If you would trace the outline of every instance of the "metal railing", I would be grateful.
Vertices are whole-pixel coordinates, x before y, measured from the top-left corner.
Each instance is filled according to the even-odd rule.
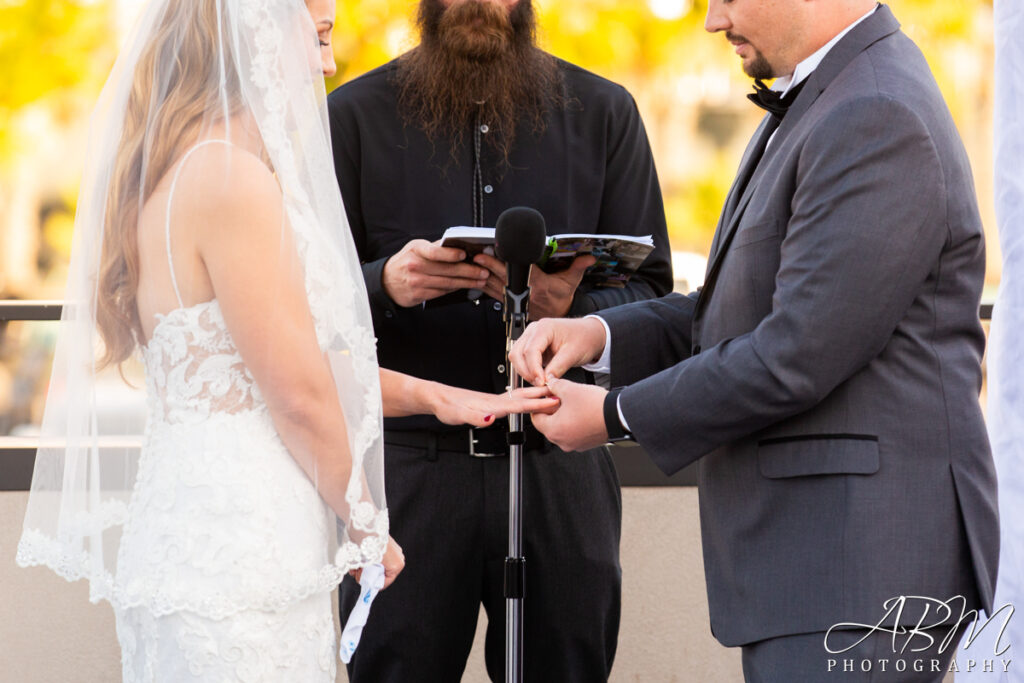
[[[618,472],[622,486],[695,486],[697,482],[696,466],[692,465],[670,477],[663,474],[639,447],[623,447],[613,446],[611,450]],[[0,491],[18,491],[29,490],[37,445],[37,439],[22,437],[0,437]],[[55,321],[60,319],[62,307],[61,301],[0,301],[0,324],[10,321]],[[991,320],[993,303],[982,303],[978,314],[982,320]]]

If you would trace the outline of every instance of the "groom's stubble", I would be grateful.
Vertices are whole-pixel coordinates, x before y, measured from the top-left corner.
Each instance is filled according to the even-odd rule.
[[[421,40],[419,45],[399,58],[395,77],[399,92],[399,107],[406,122],[422,129],[433,143],[445,137],[451,142],[450,156],[457,161],[467,134],[478,119],[489,127],[483,141],[507,160],[519,126],[524,122],[534,134],[544,131],[548,109],[563,103],[562,80],[555,59],[536,46],[536,19],[530,0],[521,0],[509,10],[499,3],[461,0],[446,8],[440,0],[421,0],[417,19]]]

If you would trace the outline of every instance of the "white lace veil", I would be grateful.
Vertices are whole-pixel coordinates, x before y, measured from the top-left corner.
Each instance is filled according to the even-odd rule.
[[[151,591],[128,590],[118,576],[118,556],[123,530],[132,510],[132,491],[138,476],[146,392],[137,339],[128,362],[99,367],[106,348],[98,327],[105,298],[113,296],[101,267],[114,240],[136,240],[135,226],[147,198],[163,190],[155,185],[172,175],[186,152],[202,139],[231,138],[239,120],[254,122],[264,149],[256,154],[273,171],[283,196],[285,225],[298,253],[317,339],[329,366],[344,416],[353,466],[345,497],[352,515],[337,522],[325,509],[324,523],[338,528],[338,546],[323,550],[324,565],[286,586],[263,586],[266,599],[228,599],[205,611],[219,614],[248,606],[273,607],[318,590],[331,590],[348,570],[380,561],[388,536],[383,484],[381,401],[372,325],[362,276],[332,164],[325,95],[316,29],[302,0],[150,0],[131,31],[93,113],[75,226],[70,272],[25,523],[17,559],[24,566],[45,564],[67,579],[89,579],[91,600],[106,599],[119,606],[147,604],[156,609],[171,609],[155,585]],[[132,264],[117,270],[131,291]],[[266,301],[266,316],[275,316],[275,301]],[[245,243],[240,243],[237,258],[245,259]],[[121,232],[110,226],[122,218]],[[118,198],[136,198],[118,206]]]

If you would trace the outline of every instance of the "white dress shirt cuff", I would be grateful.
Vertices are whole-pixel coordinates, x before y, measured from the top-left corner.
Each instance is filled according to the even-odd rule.
[[[583,365],[583,369],[595,373],[610,373],[611,339],[611,335],[610,328],[605,320],[599,316],[595,315],[588,315],[583,318],[594,318],[601,322],[605,331],[605,344],[601,355],[595,362]],[[616,402],[616,406],[620,422],[622,426],[627,432],[631,431],[622,412],[621,403],[621,396],[619,396]]]
[[[592,315],[586,315],[583,319],[593,318],[601,322],[605,331],[605,341],[604,348],[600,357],[594,362],[583,365],[582,368],[590,372],[599,373],[610,373],[611,335],[609,325],[600,316]]]
[[[621,404],[621,393],[616,400],[616,406],[620,423],[623,428],[626,432],[633,433],[629,426],[626,420],[622,411]]]

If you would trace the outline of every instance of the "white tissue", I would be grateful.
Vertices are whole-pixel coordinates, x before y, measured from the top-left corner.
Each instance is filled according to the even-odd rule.
[[[341,660],[346,664],[350,662],[360,640],[363,628],[367,622],[371,605],[377,594],[383,587],[385,579],[385,572],[382,564],[374,564],[363,568],[360,580],[361,590],[359,600],[351,611],[342,631],[339,652]]]

